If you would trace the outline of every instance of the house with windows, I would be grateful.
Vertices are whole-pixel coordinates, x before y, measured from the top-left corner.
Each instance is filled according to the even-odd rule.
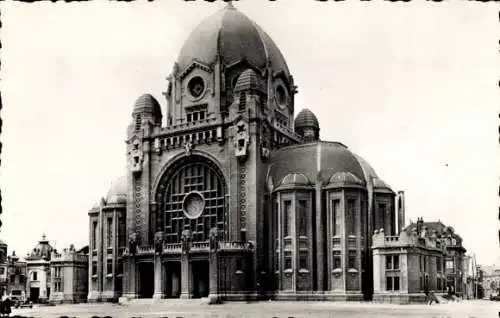
[[[72,244],[70,248],[66,248],[60,253],[50,245],[44,234],[41,240],[25,258],[26,262],[26,298],[35,303],[45,303],[49,302],[54,303],[68,303],[85,302],[88,291],[87,283],[88,271],[88,246],[77,251]]]
[[[8,274],[8,267],[7,248],[7,244],[1,240],[0,241],[0,297],[7,293],[8,279],[9,279]]]
[[[8,256],[7,261],[8,265],[7,274],[8,281],[7,290],[7,295],[19,297],[19,298],[24,300],[26,296],[27,269],[27,263],[19,258],[13,250],[12,255]]]
[[[54,249],[49,243],[44,234],[42,238],[32,250],[25,258],[27,265],[27,280],[26,293],[28,300],[29,300],[35,303],[46,303],[49,299],[51,290],[50,287],[51,280],[50,265],[50,261],[51,255]]]
[[[62,253],[52,252],[51,261],[51,275],[52,279],[51,284],[51,292],[49,301],[52,303],[75,303],[86,302],[88,290],[88,246],[77,251],[72,244],[69,248],[63,249]]]
[[[458,291],[463,291],[465,283],[460,270],[456,270],[456,264],[462,264],[465,250],[451,228],[444,225],[440,222],[431,222],[425,223],[421,217],[416,223],[412,223],[401,231],[400,235],[389,235],[382,229],[374,231],[372,242],[374,289],[373,300],[382,302],[405,303],[421,302],[425,300],[424,288],[427,284],[429,290],[438,293],[446,293],[449,289],[459,296]]]
[[[456,233],[453,227],[447,226],[440,221],[434,222],[424,222],[421,217],[417,222],[411,222],[407,227],[407,231],[415,231],[425,236],[436,235],[437,238],[441,245],[445,250],[443,270],[444,277],[443,286],[443,290],[446,290],[450,289],[452,294],[462,297],[466,293],[467,275],[466,265],[467,261],[466,250],[463,246],[463,241],[460,235]]]

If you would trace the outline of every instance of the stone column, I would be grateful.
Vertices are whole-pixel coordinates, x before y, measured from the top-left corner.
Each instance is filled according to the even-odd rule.
[[[218,259],[217,252],[211,252],[209,256],[209,299],[210,303],[214,303],[218,301],[218,274],[219,276],[218,267]]]
[[[153,298],[156,299],[160,299],[164,298],[163,285],[163,268],[161,260],[161,255],[155,255],[154,258],[154,293]]]
[[[325,255],[325,252],[323,247],[324,241],[324,226],[322,216],[323,210],[322,212],[321,189],[321,185],[318,183],[315,187],[315,202],[316,212],[315,210],[316,218],[316,260],[317,258],[316,267],[317,274],[316,289],[319,291],[324,291],[325,289],[324,265],[323,261],[328,254]]]
[[[190,265],[188,254],[186,253],[181,256],[181,294],[180,298],[183,299],[189,299],[192,297],[191,278],[191,263]]]
[[[124,296],[130,299],[133,298],[137,298],[136,279],[137,281],[136,272],[136,267],[135,258],[133,255],[129,255],[124,263],[124,281],[126,293]]]

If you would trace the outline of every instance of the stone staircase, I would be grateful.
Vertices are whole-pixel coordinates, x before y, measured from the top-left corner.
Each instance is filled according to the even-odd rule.
[[[129,299],[122,297],[119,300],[119,304],[122,305],[134,306],[153,305],[157,306],[158,305],[173,305],[177,306],[188,305],[207,304],[209,303],[208,298],[186,299],[180,299],[176,298],[168,299],[157,299],[147,298]]]

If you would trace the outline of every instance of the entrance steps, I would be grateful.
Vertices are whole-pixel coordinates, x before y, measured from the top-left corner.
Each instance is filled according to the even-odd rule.
[[[122,296],[119,300],[119,303],[123,305],[129,305],[133,306],[138,305],[175,305],[181,306],[184,304],[195,304],[197,303],[202,304],[206,304],[209,302],[204,299],[205,298],[187,299],[172,298],[166,299],[140,298],[130,299],[124,299]]]
[[[437,301],[437,303],[442,304],[444,304],[448,302],[448,300],[444,297],[442,296],[444,295],[440,295],[436,294],[435,296]]]

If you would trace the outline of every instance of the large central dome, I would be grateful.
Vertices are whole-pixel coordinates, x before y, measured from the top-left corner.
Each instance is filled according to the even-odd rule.
[[[270,61],[274,72],[284,71],[285,76],[289,76],[289,71],[283,56],[271,38],[257,25],[247,17],[229,4],[223,9],[207,18],[194,29],[181,50],[178,60],[179,69],[181,72],[193,62],[197,61],[207,65],[212,65],[215,61],[218,53],[221,57],[223,63],[227,66],[242,60],[246,60],[253,65],[263,70],[266,66],[267,62]]]

